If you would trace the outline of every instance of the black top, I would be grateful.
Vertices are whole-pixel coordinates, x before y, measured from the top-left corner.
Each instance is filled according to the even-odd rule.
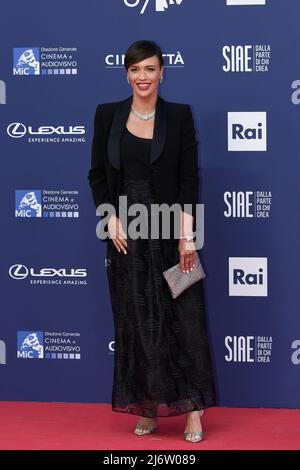
[[[192,204],[192,213],[195,222],[197,218],[196,210],[198,201],[199,175],[197,152],[197,141],[191,108],[188,104],[169,102],[164,100],[158,95],[155,117],[155,130],[151,146],[150,160],[151,178],[155,186],[155,194],[157,203],[161,204],[166,203],[170,205],[176,202],[184,209],[184,204]],[[115,206],[118,214],[118,194],[121,165],[120,142],[132,104],[132,95],[122,101],[98,104],[94,118],[94,128],[92,144],[91,168],[88,175],[94,202],[96,208],[101,204],[109,202]],[[139,139],[146,146],[150,146],[146,141]],[[171,231],[171,239],[174,234],[173,225]],[[138,139],[134,138],[134,144]],[[108,236],[103,240],[109,240]]]
[[[121,142],[120,152],[122,176],[125,179],[131,179],[135,180],[142,179],[151,179],[150,155],[152,139],[139,137],[131,133],[125,125],[125,127]]]

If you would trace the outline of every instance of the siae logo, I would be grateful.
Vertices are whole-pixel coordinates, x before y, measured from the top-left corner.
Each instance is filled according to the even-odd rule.
[[[234,73],[264,72],[268,72],[269,70],[271,54],[271,45],[256,44],[254,45],[225,45],[222,49],[222,53],[224,60],[223,71],[227,73],[233,72]]]
[[[272,199],[272,195],[271,191],[224,191],[224,202],[226,206],[226,210],[224,210],[224,216],[228,218],[269,218],[271,209]]]
[[[225,336],[225,347],[227,351],[224,358],[227,362],[231,362],[238,363],[245,362],[250,363],[255,362],[267,364],[271,362],[272,356],[273,344],[273,340],[272,336]]]
[[[246,257],[229,257],[229,296],[268,296],[267,268],[267,258],[261,257],[256,258]]]
[[[253,191],[226,191],[224,194],[224,201],[226,206],[226,210],[224,212],[225,217],[241,217],[252,218],[254,214],[253,208],[254,204],[253,201],[254,195]]]
[[[230,46],[226,45],[222,49],[223,58],[225,59],[225,65],[223,65],[223,71],[228,72],[253,72],[252,61],[253,55],[252,51],[253,47],[252,45],[247,45],[241,46],[243,45],[233,46],[235,45]]]
[[[228,151],[267,151],[267,146],[266,117],[266,112],[228,112]]]
[[[228,362],[254,362],[255,358],[254,347],[254,336],[225,336],[225,347],[228,351],[224,359]]]
[[[163,12],[167,10],[169,6],[177,5],[179,6],[184,1],[182,0],[152,0],[152,4],[154,4],[155,11],[158,12]],[[151,0],[123,0],[125,5],[128,7],[133,8],[138,6],[141,7],[140,14],[143,14],[149,5],[150,1]]]

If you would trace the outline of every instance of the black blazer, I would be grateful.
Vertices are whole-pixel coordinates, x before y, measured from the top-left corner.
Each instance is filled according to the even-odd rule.
[[[150,159],[152,180],[154,184],[156,201],[159,204],[165,203],[169,205],[178,202],[184,211],[184,204],[192,204],[192,214],[194,218],[194,231],[195,229],[195,205],[198,201],[198,193],[199,185],[197,145],[194,123],[190,106],[186,104],[175,103],[166,101],[158,96],[156,106],[153,140],[151,146],[151,154]],[[120,188],[120,140],[130,112],[133,95],[122,101],[101,104],[97,106],[94,118],[94,132],[92,144],[92,153],[91,166],[88,176],[94,202],[96,207],[105,202],[113,204],[118,216],[118,199]]]

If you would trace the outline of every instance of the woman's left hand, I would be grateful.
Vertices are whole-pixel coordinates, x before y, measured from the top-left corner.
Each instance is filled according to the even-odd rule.
[[[180,239],[179,242],[178,249],[180,257],[180,268],[182,272],[188,272],[193,270],[196,264],[196,254],[195,245],[194,241],[188,241],[184,239]]]

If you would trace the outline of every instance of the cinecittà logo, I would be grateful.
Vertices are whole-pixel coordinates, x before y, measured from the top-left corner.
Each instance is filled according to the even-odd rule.
[[[177,51],[173,53],[163,53],[164,63],[164,67],[183,67],[185,65],[183,56],[180,51]],[[117,53],[110,53],[105,56],[105,68],[119,68],[124,69],[124,64],[125,54]]]
[[[123,0],[125,5],[130,8],[133,8],[138,7],[140,10],[140,14],[144,14],[147,8],[151,5],[154,11],[159,12],[164,12],[168,10],[169,6],[178,6],[182,4],[183,0]]]

